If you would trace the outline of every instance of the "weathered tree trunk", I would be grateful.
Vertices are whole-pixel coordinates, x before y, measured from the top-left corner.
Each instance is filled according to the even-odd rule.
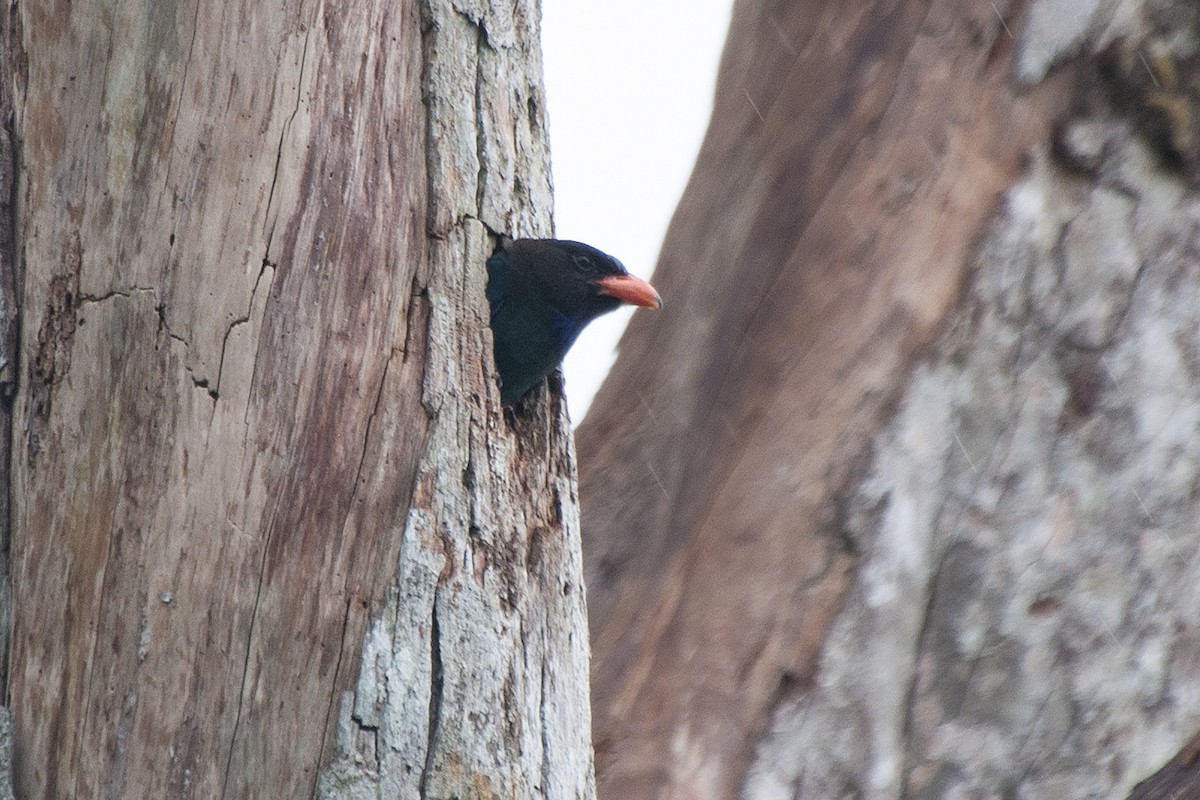
[[[599,794],[606,798],[1119,798],[1171,757],[1200,724],[1200,528],[1195,487],[1200,483],[1200,229],[1197,10],[1193,3],[1019,2],[770,3],[739,1],[720,73],[712,126],[654,276],[670,313],[634,318],[615,368],[578,433],[594,656],[593,686]]]
[[[0,242],[4,281],[14,280],[21,317],[12,456],[12,638],[7,685],[14,722],[17,791],[21,797],[589,797],[592,793],[585,622],[570,434],[557,396],[520,419],[501,414],[491,362],[483,267],[495,231],[548,234],[550,203],[536,3],[346,2],[337,4],[118,0],[66,4],[34,0],[9,6],[4,33],[4,89],[16,166]]]

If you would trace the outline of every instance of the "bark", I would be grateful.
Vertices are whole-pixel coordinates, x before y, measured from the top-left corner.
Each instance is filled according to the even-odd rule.
[[[1195,486],[1197,212],[1194,86],[1197,22],[1192,4],[1101,2],[777,4],[739,1],[720,71],[713,122],[654,276],[673,313],[633,320],[618,361],[579,432],[594,657],[593,690],[599,795],[610,798],[1120,797],[1174,754],[1200,721]]]
[[[483,269],[494,232],[549,233],[550,192],[535,4],[450,2],[212,3],[115,1],[107,4],[22,3],[11,7],[5,34],[5,86],[18,158],[11,213],[21,326],[12,462],[12,643],[7,676],[19,797],[590,797],[592,792],[586,683],[587,661],[572,445],[560,396],[544,397],[517,416],[501,413],[491,362]]]
[[[1139,783],[1129,795],[1128,800],[1184,800],[1188,798],[1200,797],[1200,731],[1162,768],[1148,779]]]

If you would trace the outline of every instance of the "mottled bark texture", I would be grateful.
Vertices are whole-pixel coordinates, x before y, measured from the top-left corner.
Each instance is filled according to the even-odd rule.
[[[14,723],[16,785],[22,797],[512,797],[589,798],[592,794],[585,623],[572,447],[561,399],[543,396],[517,416],[500,413],[483,287],[492,232],[547,235],[551,208],[536,1],[466,2],[113,0],[70,4],[25,0],[10,6],[4,33],[4,86],[17,167],[5,218],[13,227],[15,260],[0,259],[0,284],[19,273],[20,365],[12,446],[12,638],[7,687]]]
[[[593,688],[599,793],[602,798],[1119,798],[1169,760],[1200,725],[1200,507],[1200,230],[1197,6],[1183,2],[775,2],[738,1],[720,73],[713,122],[655,272],[669,313],[634,318],[615,368],[578,433],[594,657]]]

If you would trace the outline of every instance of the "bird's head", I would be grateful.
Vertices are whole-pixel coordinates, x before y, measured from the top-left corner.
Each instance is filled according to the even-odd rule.
[[[590,246],[574,241],[524,239],[515,241],[505,238],[487,262],[488,274],[487,296],[490,308],[495,358],[502,385],[502,403],[511,405],[559,364],[583,328],[596,318],[625,304],[661,309],[661,297],[649,283],[628,273],[618,260]]]
[[[512,264],[518,268],[526,270],[528,279],[539,288],[546,303],[565,317],[577,322],[581,327],[597,317],[624,304],[661,309],[661,297],[649,283],[629,273],[617,259],[591,246],[573,240],[515,240],[511,246]]]

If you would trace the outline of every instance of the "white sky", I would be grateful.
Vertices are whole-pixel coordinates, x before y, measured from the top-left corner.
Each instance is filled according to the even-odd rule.
[[[542,32],[555,196],[556,237],[584,241],[620,259],[632,273],[650,279],[670,217],[688,178],[709,119],[717,66],[730,18],[732,0],[543,0]],[[591,323],[567,357],[564,366],[572,420],[579,423],[615,357],[615,346],[633,310],[623,309]],[[644,310],[637,313],[671,313],[671,297],[664,297],[665,312]]]

